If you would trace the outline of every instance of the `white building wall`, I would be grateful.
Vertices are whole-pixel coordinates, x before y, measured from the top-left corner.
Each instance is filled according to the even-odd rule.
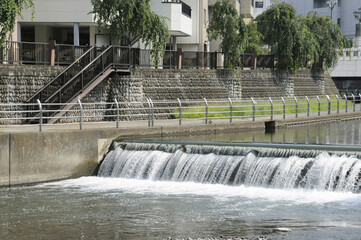
[[[182,7],[181,3],[162,3],[162,0],[152,0],[151,4],[151,8],[157,15],[166,17],[167,19],[166,20],[168,24],[169,32],[170,30],[171,35],[175,35],[190,36],[192,33],[192,19],[182,13]]]
[[[194,47],[190,47],[193,48],[188,50],[191,50],[198,47],[195,47],[198,46],[200,39],[199,41],[200,21],[199,17],[200,1],[198,0],[183,0],[183,2],[190,6],[192,10],[191,15],[193,16],[191,17],[192,23],[192,33],[190,37],[181,37],[177,38],[177,44],[181,44],[194,45]],[[196,52],[199,49],[195,49]]]
[[[34,17],[33,22],[52,23],[61,22],[76,23],[74,22],[83,23],[93,23],[93,15],[88,13],[92,11],[92,5],[90,0],[35,0],[34,3],[35,9],[35,13]],[[31,22],[32,11],[33,10],[29,9],[24,10],[22,15],[23,17],[19,17],[18,20],[20,22],[26,21],[27,22]]]
[[[340,0],[340,3],[335,6],[332,13],[334,22],[337,23],[340,18],[340,27],[344,35],[352,39],[355,35],[355,26],[358,21],[354,18],[353,12],[357,10],[361,7],[361,0]],[[331,16],[331,11],[329,7],[319,8],[314,8],[314,0],[302,0],[304,1],[296,0],[283,0],[289,3],[294,6],[296,10],[298,15],[307,15],[310,11],[314,11],[318,13],[323,16]]]
[[[263,13],[263,12],[267,10],[268,7],[272,4],[271,1],[272,0],[255,0],[255,5],[253,17],[255,18],[259,15]],[[263,8],[257,8],[256,5],[256,3],[259,1],[263,1]]]

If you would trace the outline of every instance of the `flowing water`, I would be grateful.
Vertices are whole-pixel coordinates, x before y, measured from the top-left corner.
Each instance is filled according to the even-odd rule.
[[[253,149],[244,148],[179,145],[156,145],[120,144],[113,147],[99,169],[99,177],[86,177],[25,187],[5,188],[0,189],[0,239],[165,239],[169,237],[186,238],[230,236],[266,236],[270,239],[361,239],[361,207],[360,178],[361,161],[358,156],[350,154],[338,155],[318,151]],[[331,130],[328,138],[322,130],[319,136],[319,144],[328,139],[330,144],[341,140],[348,145],[359,145],[359,134],[347,135],[354,129],[345,127],[345,135],[339,132],[337,140]],[[254,139],[261,138],[261,134],[250,136],[242,133],[238,136],[214,136],[210,138],[240,139],[249,138]],[[295,141],[300,142],[300,135],[308,136],[302,130]],[[359,126],[360,122],[349,122],[350,126]],[[318,131],[309,130],[311,141],[313,134]],[[291,142],[292,134],[287,134],[286,138]],[[264,139],[269,140],[271,135],[264,135]],[[273,139],[281,139],[274,133]],[[324,129],[322,125],[314,128]],[[333,124],[329,129],[336,129]]]

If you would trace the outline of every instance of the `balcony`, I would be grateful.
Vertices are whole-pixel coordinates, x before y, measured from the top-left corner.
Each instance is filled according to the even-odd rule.
[[[170,34],[173,36],[185,37],[190,36],[192,33],[191,7],[179,0],[163,0],[157,3],[153,2],[152,6],[152,10],[158,15],[166,17],[169,29]]]

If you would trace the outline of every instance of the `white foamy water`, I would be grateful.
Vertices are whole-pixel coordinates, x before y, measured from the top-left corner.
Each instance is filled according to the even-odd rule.
[[[142,195],[147,194],[170,195],[189,195],[189,197],[196,196],[205,196],[219,199],[219,200],[232,198],[255,199],[260,199],[268,201],[287,201],[296,204],[312,203],[319,204],[334,202],[341,202],[344,204],[351,203],[361,203],[361,195],[352,193],[334,192],[297,189],[274,189],[240,186],[230,186],[219,184],[206,184],[190,182],[153,181],[149,180],[114,178],[88,177],[82,177],[82,178],[43,184],[40,186],[68,189],[73,191],[96,192],[100,193],[105,192],[133,193]]]
[[[220,184],[238,186],[284,189],[303,189],[323,191],[348,192],[357,193],[361,191],[361,160],[354,156],[345,156],[331,155],[325,152],[282,149],[254,149],[235,147],[203,146],[186,146],[178,147],[165,145],[137,144],[128,144],[124,146],[117,146],[107,154],[99,169],[98,176],[105,177],[135,179],[145,179],[155,181],[193,182],[209,184]]]

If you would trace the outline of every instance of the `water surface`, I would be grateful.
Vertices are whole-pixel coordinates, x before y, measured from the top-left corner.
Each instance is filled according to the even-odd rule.
[[[83,177],[82,178],[24,187],[4,188],[0,189],[0,239],[164,239],[168,237],[187,238],[230,236],[267,236],[271,239],[296,239],[300,240],[321,239],[351,239],[360,240],[361,232],[361,195],[348,192],[339,192],[310,189],[276,189],[261,187],[241,186],[233,186],[217,184],[171,181],[159,181],[119,178]],[[242,131],[230,134],[183,137],[176,140],[242,141],[302,143],[323,144],[360,145],[360,129],[361,121],[345,122],[280,129],[271,134],[257,131],[251,132]]]

